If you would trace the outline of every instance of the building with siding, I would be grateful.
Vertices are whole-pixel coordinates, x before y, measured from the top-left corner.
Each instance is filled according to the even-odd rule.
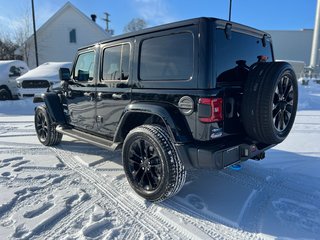
[[[108,33],[98,25],[89,17],[87,16],[69,2],[68,2],[59,10],[46,22],[37,30],[38,55],[39,65],[46,62],[64,62],[73,61],[76,52],[78,48],[110,37],[110,33]],[[20,48],[14,53],[17,55],[22,55],[30,68],[36,67],[36,63],[34,43],[34,38],[32,35],[25,43],[26,48]]]
[[[280,60],[284,60],[303,61],[307,67],[310,63],[311,50],[312,46],[313,34],[313,29],[303,29],[301,30],[265,30],[272,36],[275,59]]]

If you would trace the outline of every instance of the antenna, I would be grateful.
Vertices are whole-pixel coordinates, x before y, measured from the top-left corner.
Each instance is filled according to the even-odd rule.
[[[232,6],[232,0],[230,0],[229,5],[229,23],[231,20]]]

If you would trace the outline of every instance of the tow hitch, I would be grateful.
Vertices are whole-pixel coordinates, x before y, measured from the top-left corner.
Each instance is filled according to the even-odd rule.
[[[259,161],[265,158],[265,152],[262,152],[258,154],[252,158],[251,159]]]

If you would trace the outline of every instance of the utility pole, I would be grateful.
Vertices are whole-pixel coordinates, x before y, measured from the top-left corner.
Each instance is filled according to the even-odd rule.
[[[37,68],[39,64],[38,59],[38,55],[37,40],[36,30],[35,17],[34,4],[34,0],[31,0],[32,5],[32,9],[33,25],[34,36],[35,50],[36,64]]]
[[[107,16],[101,20],[104,20],[106,23],[106,29],[105,29],[108,33],[109,31],[109,23],[112,21],[109,20],[110,14],[106,12],[104,14]]]
[[[101,20],[104,20],[106,23],[106,27],[105,31],[107,32],[111,35],[115,34],[114,33],[114,30],[110,29],[109,28],[109,23],[111,22],[110,18],[109,20],[110,14],[106,12],[104,13],[106,17]]]

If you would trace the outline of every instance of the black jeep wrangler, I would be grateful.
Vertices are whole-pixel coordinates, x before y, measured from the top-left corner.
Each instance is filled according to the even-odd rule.
[[[291,66],[285,62],[275,62],[270,37],[267,33],[235,23],[212,18],[198,18],[165,25],[114,37],[102,42],[79,49],[71,72],[67,69],[60,69],[60,77],[63,85],[59,91],[49,92],[33,100],[46,103],[36,108],[35,115],[35,127],[40,143],[49,146],[60,144],[63,133],[110,150],[122,149],[123,167],[128,180],[133,189],[141,196],[151,201],[161,201],[172,196],[180,190],[186,180],[186,170],[192,168],[222,169],[239,162],[251,159],[262,159],[266,150],[283,141],[290,132],[296,115],[298,94],[296,76]]]

